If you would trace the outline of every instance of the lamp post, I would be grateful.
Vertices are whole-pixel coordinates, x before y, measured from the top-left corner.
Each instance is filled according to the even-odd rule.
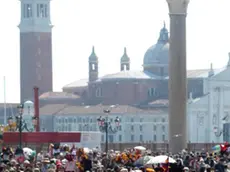
[[[103,118],[101,116],[97,119],[99,128],[100,131],[106,134],[105,147],[105,151],[107,155],[108,151],[108,133],[116,133],[118,131],[120,124],[120,120],[117,116],[114,121],[115,123],[115,127],[112,126],[111,122],[109,122],[109,120],[108,115],[109,115],[111,111],[109,109],[107,110],[102,111],[107,115],[105,116],[107,117]]]
[[[17,125],[19,121],[19,148],[22,148],[22,117],[24,108],[23,104],[21,104],[17,106],[19,107],[17,107],[18,109],[19,115],[20,116],[16,117],[17,121]]]

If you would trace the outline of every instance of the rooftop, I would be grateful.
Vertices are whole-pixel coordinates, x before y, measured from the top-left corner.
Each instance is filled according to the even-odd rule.
[[[47,105],[41,108],[40,110],[40,114],[43,115],[74,115],[94,114],[98,115],[103,114],[103,110],[111,108],[111,113],[116,114],[125,114],[123,113],[132,114],[140,114],[138,113],[147,114],[153,114],[151,115],[158,114],[163,114],[167,112],[162,108],[142,108],[126,105],[119,105],[113,108],[112,108],[109,106],[104,105],[86,106],[71,106],[63,104],[54,104],[52,105]]]
[[[119,79],[120,80],[125,79],[125,80],[129,79],[133,80],[132,79],[159,79],[162,77],[155,75],[154,75],[148,72],[144,71],[120,71],[120,72],[112,74],[109,74],[102,77],[97,81],[101,81],[110,80],[117,79],[115,80]]]
[[[88,85],[88,81],[90,80],[86,79],[81,79],[79,80],[78,80],[64,86],[63,89],[67,88],[82,87],[87,87]]]
[[[106,75],[102,77],[101,77],[97,80],[98,82],[102,81],[121,80],[132,80],[151,79],[162,79],[162,77],[152,74],[146,71],[122,71],[115,73]],[[193,70],[187,70],[187,78],[206,78],[210,75],[209,74],[210,69],[195,69]],[[87,87],[88,83],[88,79],[83,79],[79,80],[64,86],[63,88],[65,89],[66,88],[83,87]],[[213,69],[215,75],[225,70],[227,68],[225,67],[223,68],[217,69]],[[163,79],[167,79],[169,78],[168,76]]]
[[[69,98],[67,99],[71,98],[76,99],[81,97],[79,96],[74,94],[63,92],[47,92],[45,93],[44,93],[38,98],[43,99],[58,99],[56,98],[64,99]]]

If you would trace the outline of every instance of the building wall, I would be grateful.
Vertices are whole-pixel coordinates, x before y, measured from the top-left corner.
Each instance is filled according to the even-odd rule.
[[[103,81],[90,84],[89,85],[89,102],[93,104],[104,102],[102,103],[106,104],[131,104],[131,105],[135,104],[144,103],[158,99],[168,99],[168,80],[133,80],[129,79],[131,80],[117,80]],[[188,82],[188,97],[190,92],[194,93],[193,94],[193,98],[198,97],[203,95],[203,79],[189,79]],[[150,95],[149,92],[150,89],[154,89],[154,93]],[[100,88],[101,90],[101,95],[97,95],[97,93]]]
[[[36,32],[24,32],[20,33],[20,76],[21,86],[20,84],[21,90],[21,102],[22,102],[33,99],[33,94],[34,96],[33,90],[34,86],[40,87],[39,88],[39,93],[42,94],[42,93],[52,91],[53,84],[52,83],[53,78],[52,77],[52,33],[50,32],[42,32],[44,33]]]
[[[230,98],[230,82],[226,78],[227,74],[230,74],[230,70],[228,69],[217,75],[212,78],[205,79],[204,84],[204,92],[207,95],[197,99],[196,99],[188,106],[189,126],[189,134],[191,142],[206,143],[211,143],[213,142],[218,143],[222,143],[224,138],[225,140],[227,136],[228,126],[223,123],[228,123],[230,118],[230,104],[229,106]]]
[[[109,142],[116,143],[137,142],[141,142],[152,141],[156,143],[163,143],[167,141],[168,137],[168,127],[167,114],[112,114],[111,112],[109,120],[112,124],[112,127],[115,128],[115,123],[113,122],[117,116],[121,119],[120,125],[117,132],[114,134],[109,133]],[[99,131],[98,122],[97,124],[97,119],[101,114],[89,114],[75,115],[71,115],[57,116],[53,116],[53,131],[57,131],[61,132],[68,131],[81,131],[79,132],[88,131]],[[46,129],[46,125],[50,130],[51,124],[50,122],[51,118],[50,116],[48,120],[44,120],[47,122],[43,125]],[[101,142],[105,142],[105,134],[102,134]],[[46,114],[42,118],[47,119]]]
[[[116,80],[97,82],[98,83],[93,83],[89,85],[89,101],[92,103],[100,103],[102,102],[106,104],[130,104],[132,105],[142,103],[151,100],[159,99],[162,94],[160,93],[165,92],[167,92],[167,90],[161,90],[167,86],[163,87],[162,86],[163,84],[158,80],[133,80],[129,79],[131,80],[122,80],[116,81]],[[102,94],[99,97],[97,94],[98,89],[101,89]],[[154,90],[153,94],[149,95],[149,89],[154,89]],[[168,90],[168,85],[167,87]]]
[[[55,132],[56,130],[54,128],[55,123],[54,122],[54,115],[40,115],[40,131],[47,132]]]
[[[204,83],[203,79],[188,79],[187,83],[188,87],[187,88],[188,94],[187,94],[189,98],[189,93],[192,93],[193,98],[199,97],[203,95],[204,94],[203,91],[203,87]]]

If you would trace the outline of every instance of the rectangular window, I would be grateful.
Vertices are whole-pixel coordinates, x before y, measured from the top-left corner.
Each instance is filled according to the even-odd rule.
[[[68,124],[68,131],[72,131],[72,125],[70,124]]]
[[[143,140],[143,135],[140,135],[140,142],[144,141]]]
[[[162,135],[162,141],[165,141],[165,135]]]
[[[165,126],[163,124],[162,128],[162,132],[165,132]]]
[[[131,141],[134,141],[134,135],[131,135]]]
[[[153,139],[156,143],[157,139],[157,137],[158,136],[154,135]]]
[[[119,142],[122,142],[122,135],[119,135]]]
[[[83,125],[79,124],[79,131],[82,131],[82,126]]]
[[[149,88],[148,91],[148,95],[149,97],[153,97],[157,95],[156,88]]]
[[[40,18],[44,18],[48,17],[48,11],[47,4],[37,4],[37,17]]]
[[[109,137],[109,142],[112,143],[114,142],[114,138],[113,135],[109,135],[108,139]]]
[[[143,129],[142,125],[140,125],[140,131],[144,130]]]
[[[131,131],[134,131],[134,126],[132,124],[131,128]]]
[[[24,18],[31,18],[32,16],[32,4],[24,4],[23,9],[23,14]]]

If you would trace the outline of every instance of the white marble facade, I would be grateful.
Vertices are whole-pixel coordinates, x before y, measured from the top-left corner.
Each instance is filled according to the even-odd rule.
[[[212,77],[206,78],[204,80],[204,90],[205,96],[191,101],[188,105],[188,120],[189,128],[188,132],[189,141],[197,143],[219,143],[223,142],[223,136],[225,132],[223,128],[224,123],[228,123],[230,112],[230,68],[228,67],[218,74]]]

